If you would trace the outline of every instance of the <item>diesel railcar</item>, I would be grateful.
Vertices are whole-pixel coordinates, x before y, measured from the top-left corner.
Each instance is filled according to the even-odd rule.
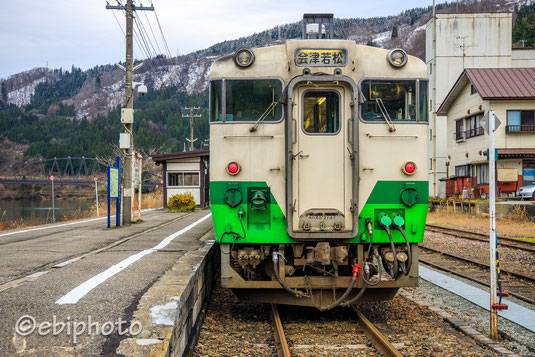
[[[427,96],[428,76],[425,63],[400,49],[388,50],[360,45],[353,41],[329,39],[300,39],[264,48],[244,49],[215,61],[210,73],[210,199],[216,238],[221,250],[221,286],[232,289],[239,298],[263,302],[313,306],[323,310],[360,301],[391,300],[400,287],[415,287],[418,282],[418,244],[423,239],[428,203],[428,101]]]

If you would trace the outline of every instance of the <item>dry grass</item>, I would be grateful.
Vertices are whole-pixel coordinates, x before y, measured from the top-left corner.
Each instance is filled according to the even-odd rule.
[[[463,213],[455,213],[443,211],[436,211],[434,212],[429,212],[427,218],[427,223],[442,225],[448,225],[472,229],[484,232],[489,232],[489,218],[480,216],[471,215]],[[514,237],[535,238],[535,223],[531,222],[526,219],[522,219],[522,213],[513,213],[509,219],[496,219],[496,225],[498,234]]]
[[[142,209],[158,208],[163,206],[163,189],[159,188],[157,191],[142,195]],[[45,223],[43,219],[37,218],[33,218],[29,219],[21,219],[13,221],[5,222],[0,230],[19,229],[41,225]],[[96,204],[89,210],[83,211],[79,209],[68,213],[67,215],[56,217],[56,222],[67,221],[91,217],[96,216]],[[99,213],[101,217],[107,214],[107,204],[106,200],[99,201]],[[112,203],[111,210],[111,214],[114,215],[116,211],[114,202]],[[137,210],[138,205],[137,195],[134,206]],[[51,222],[52,219],[50,215],[47,222]]]

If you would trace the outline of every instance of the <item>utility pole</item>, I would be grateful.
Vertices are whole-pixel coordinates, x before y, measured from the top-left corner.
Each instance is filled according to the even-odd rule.
[[[489,138],[489,153],[488,157],[489,163],[489,194],[490,198],[489,202],[490,230],[489,241],[490,247],[490,307],[490,338],[496,342],[498,339],[498,327],[497,329],[498,318],[497,311],[494,307],[497,302],[496,266],[496,242],[497,238],[496,227],[496,217],[495,204],[496,198],[495,155],[495,115],[493,111],[489,111],[489,115],[488,119],[489,123],[489,128],[488,132]]]
[[[121,122],[123,123],[125,131],[123,135],[129,138],[127,147],[122,146],[125,158],[124,167],[124,183],[123,222],[123,226],[130,226],[132,218],[131,210],[133,202],[132,171],[133,159],[132,161],[133,149],[133,137],[132,133],[133,123],[133,71],[142,65],[139,65],[134,68],[133,63],[133,27],[134,11],[142,10],[154,11],[152,4],[150,7],[136,6],[133,0],[126,0],[126,6],[120,5],[113,6],[108,3],[105,9],[112,10],[118,10],[125,11],[126,21],[126,59],[125,66],[120,66],[125,72],[125,98],[126,102],[124,107],[121,112]]]
[[[437,167],[437,159],[436,155],[437,147],[437,141],[436,134],[437,130],[436,107],[436,87],[437,89],[436,80],[437,76],[436,57],[437,51],[436,46],[436,33],[437,29],[436,22],[436,15],[435,0],[433,0],[433,60],[431,66],[433,77],[433,97],[432,102],[433,124],[433,134],[432,132],[433,148],[432,168],[433,174],[433,196],[436,197],[437,195],[436,181]]]
[[[188,117],[190,118],[190,137],[189,139],[185,138],[190,144],[190,151],[194,151],[194,142],[198,139],[194,138],[194,124],[193,120],[198,117],[202,117],[202,115],[200,114],[194,114],[194,110],[198,110],[201,108],[199,107],[195,107],[191,106],[193,107],[187,107],[183,108],[186,110],[190,110],[189,116],[187,114],[183,114],[182,117]]]

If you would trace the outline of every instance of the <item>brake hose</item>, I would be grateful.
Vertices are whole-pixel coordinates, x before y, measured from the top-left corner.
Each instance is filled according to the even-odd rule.
[[[410,271],[412,263],[412,256],[410,244],[406,235],[404,231],[400,225],[397,225],[394,221],[394,227],[400,232],[404,239],[406,244],[407,250],[407,267],[408,267],[405,272],[404,270],[404,275],[408,275]]]
[[[395,248],[393,240],[389,227],[386,225],[383,226],[388,236],[390,241],[390,245],[393,253],[394,259],[394,268],[393,277],[395,280],[398,276],[399,263],[397,258],[397,254]]]
[[[373,239],[373,231],[372,222],[370,218],[366,219],[366,228],[368,229],[368,233],[370,237],[370,241],[366,255],[364,264],[365,263],[366,264],[369,257],[372,249]],[[367,279],[365,270],[363,270],[363,274],[362,275],[364,281],[367,285],[374,286],[378,285],[380,283],[382,276],[382,260],[379,255],[378,260],[378,274],[379,274],[377,282],[372,284]]]
[[[283,289],[293,294],[297,297],[310,297],[310,295],[301,291],[294,289],[288,287],[281,279],[278,264],[279,259],[278,256],[281,255],[284,260],[284,256],[281,252],[274,251],[272,254],[272,258],[274,270],[274,275],[275,273],[276,278]]]
[[[320,306],[316,307],[321,311],[324,311],[329,310],[341,304],[349,295],[352,290],[354,285],[357,280],[358,272],[361,267],[360,265],[356,264],[353,267],[353,274],[352,279],[348,287],[344,293],[339,299],[332,303],[328,305]]]

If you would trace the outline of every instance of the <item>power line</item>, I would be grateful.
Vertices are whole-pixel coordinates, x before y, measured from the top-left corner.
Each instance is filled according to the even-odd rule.
[[[145,16],[147,21],[153,37],[155,41],[156,45],[158,49],[158,54],[162,54],[162,52],[159,46],[159,44],[156,37],[154,33],[149,19],[147,13],[145,13]]]
[[[159,20],[156,10],[153,11],[156,18],[157,22],[160,32],[161,36],[162,36],[163,42],[167,51],[169,57],[172,58],[171,53],[168,46]],[[151,1],[151,6],[153,6],[152,0]]]

